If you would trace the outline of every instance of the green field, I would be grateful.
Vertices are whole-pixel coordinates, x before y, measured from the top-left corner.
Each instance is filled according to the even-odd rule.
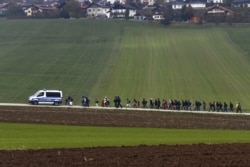
[[[124,103],[126,98],[158,98],[185,100],[226,101],[241,102],[243,109],[250,111],[250,65],[250,26],[214,27],[163,27],[141,22],[98,20],[99,21],[76,19],[62,20],[8,20],[0,19],[0,91],[0,102],[27,103],[27,98],[37,90],[45,88],[50,89],[62,89],[65,96],[70,95],[75,99],[75,103],[81,105],[81,95],[87,95],[93,102],[95,98],[102,99],[105,95],[112,99],[115,95],[119,95]],[[164,144],[218,143],[235,143],[244,142],[249,143],[250,135],[249,131],[223,130],[196,130],[145,128],[138,128],[86,127],[74,126],[18,124],[0,123],[0,149],[54,148],[134,145],[145,144],[149,145]]]
[[[191,129],[187,130],[181,129],[172,129],[150,128],[138,128],[96,127],[76,126],[54,125],[44,125],[0,123],[0,133],[1,135],[0,150],[19,149],[31,149],[54,148],[78,148],[85,147],[108,146],[132,146],[144,144],[147,145],[172,144],[195,144],[202,143],[206,144],[225,143],[250,143],[250,131],[244,130],[205,130]]]
[[[26,103],[28,96],[40,89],[62,89],[65,96],[70,95],[75,99],[75,104],[81,105],[81,95],[87,95],[93,102],[95,98],[100,99],[107,95],[112,100],[115,95],[119,95],[124,103],[126,98],[148,99],[152,97],[158,98],[185,100],[204,100],[208,102],[218,101],[225,102],[241,102],[243,110],[250,110],[250,65],[250,26],[214,27],[200,27],[176,28],[172,27],[168,28],[141,22],[98,20],[99,21],[76,19],[62,20],[8,20],[0,19],[0,26],[0,89],[0,102],[9,102]]]

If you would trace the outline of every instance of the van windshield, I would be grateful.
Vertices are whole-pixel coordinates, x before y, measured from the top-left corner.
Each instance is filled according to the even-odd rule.
[[[40,92],[37,97],[44,96],[44,92]]]
[[[44,92],[38,91],[32,96],[38,97],[41,96],[45,95],[44,94]]]

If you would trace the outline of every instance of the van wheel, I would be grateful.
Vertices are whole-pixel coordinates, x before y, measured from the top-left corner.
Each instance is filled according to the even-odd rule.
[[[38,105],[38,102],[36,101],[33,102],[34,105]]]
[[[54,105],[57,106],[60,104],[58,102],[54,102]]]

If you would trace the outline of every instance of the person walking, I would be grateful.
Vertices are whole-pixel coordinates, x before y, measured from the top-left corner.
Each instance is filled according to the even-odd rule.
[[[143,108],[146,108],[147,104],[147,102],[144,97],[142,101]]]
[[[232,107],[234,106],[232,102],[229,103],[230,112],[233,112],[234,108]]]
[[[203,101],[203,111],[206,111],[206,103],[207,102]]]
[[[98,106],[99,102],[97,98],[95,100],[96,107],[100,106],[99,105]]]
[[[224,108],[224,112],[228,112],[227,109],[227,103],[225,101],[223,107]]]
[[[65,101],[65,104],[71,106],[73,105],[73,98],[70,96],[69,95]]]
[[[129,107],[130,109],[131,105],[131,101],[127,98],[127,102],[126,107]]]
[[[117,97],[117,101],[118,109],[119,107],[122,108],[121,101],[120,97],[118,95]]]
[[[236,113],[240,113],[238,112],[242,113],[241,106],[239,102],[236,102],[236,108],[235,106],[236,110]]]

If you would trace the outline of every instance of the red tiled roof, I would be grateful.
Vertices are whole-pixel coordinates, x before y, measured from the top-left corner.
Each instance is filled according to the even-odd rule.
[[[2,3],[1,5],[0,3],[0,8],[4,8],[8,6],[10,4],[8,3]]]
[[[231,10],[222,6],[213,6],[207,9],[210,10],[211,10],[215,8],[218,8],[225,11],[230,13],[234,13],[235,12]]]
[[[35,4],[37,5],[33,5],[36,7],[43,10],[55,10],[58,9],[54,6],[44,6],[39,4]]]

